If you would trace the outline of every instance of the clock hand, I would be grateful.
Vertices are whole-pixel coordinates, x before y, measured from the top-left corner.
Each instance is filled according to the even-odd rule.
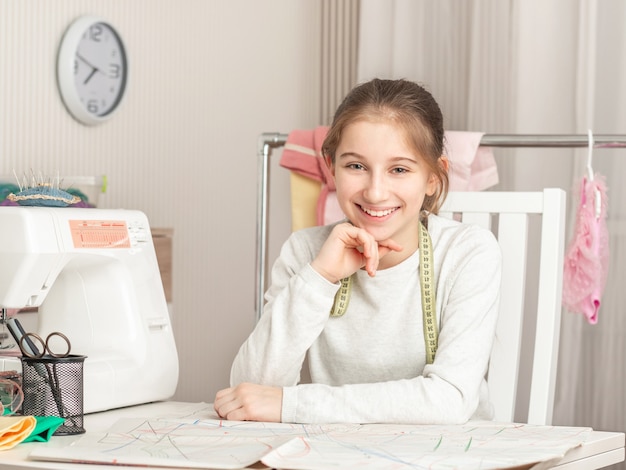
[[[95,66],[86,59],[83,57],[78,53],[76,53],[76,57],[93,69],[94,69],[97,71],[99,71],[98,67]]]
[[[102,73],[100,69],[92,64],[91,62],[86,59],[78,53],[76,53],[76,57],[83,62],[88,66],[91,67],[92,71],[90,73],[86,78],[83,83],[83,84],[87,84],[96,73],[96,72],[100,72]]]
[[[99,71],[97,68],[93,68],[92,72],[90,73],[84,81],[83,84],[87,84],[90,79],[95,75],[95,73]]]

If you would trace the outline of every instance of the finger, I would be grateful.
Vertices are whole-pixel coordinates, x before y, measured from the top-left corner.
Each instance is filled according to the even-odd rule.
[[[377,270],[379,264],[380,258],[378,243],[374,239],[370,237],[365,243],[364,247],[365,269],[369,275],[373,277]]]
[[[381,259],[392,251],[399,252],[403,250],[403,247],[391,239],[386,239],[388,240],[379,241],[378,246],[379,256]]]
[[[236,408],[235,401],[236,397],[234,393],[234,388],[229,388],[218,391],[214,400],[214,409],[220,417],[225,418],[230,411],[234,408]]]
[[[378,247],[376,246],[373,250],[372,248],[373,256],[367,257],[366,262],[365,269],[369,276],[374,277],[376,273],[379,263],[379,256]]]
[[[399,252],[403,250],[403,246],[395,242],[394,240],[390,239],[385,239],[387,240],[378,241],[379,250],[381,246],[382,247],[383,247],[390,251],[394,251]]]
[[[375,249],[370,249],[371,253],[375,253],[375,256],[371,256],[366,263],[366,269],[369,275],[373,277],[376,272],[381,259],[385,256],[392,251],[399,252],[403,250],[403,246],[397,243],[391,239],[387,239],[380,241],[375,241],[374,243]]]
[[[231,388],[226,388],[218,391],[216,394],[214,402],[217,403],[221,402],[225,400],[231,395],[232,395],[234,388],[230,387]]]
[[[229,420],[246,420],[245,416],[243,415],[244,409],[236,399],[227,403],[221,404],[216,410],[217,413],[221,418]]]
[[[360,247],[360,253],[362,261],[362,265],[371,277],[375,272],[378,265],[378,245],[373,236],[363,229],[355,227],[354,226],[350,235],[352,239],[351,246],[346,243],[346,246],[352,249],[358,250]]]

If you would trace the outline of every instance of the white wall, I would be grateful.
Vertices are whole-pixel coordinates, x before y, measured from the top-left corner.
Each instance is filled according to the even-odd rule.
[[[181,374],[176,400],[212,401],[216,390],[227,385],[231,359],[254,325],[255,232],[257,181],[256,139],[263,132],[314,127],[319,115],[319,85],[320,3],[303,0],[46,0],[3,0],[0,4],[0,175],[32,170],[69,175],[107,175],[110,183],[104,206],[144,210],[154,227],[174,227],[173,273],[174,327],[180,356]],[[122,107],[111,121],[96,127],[85,127],[71,118],[60,101],[55,75],[57,49],[64,31],[74,18],[84,14],[100,15],[115,25],[123,37],[129,58],[130,78]],[[278,167],[272,174],[272,193],[286,196],[273,198],[270,258],[289,231],[287,206],[288,178]]]

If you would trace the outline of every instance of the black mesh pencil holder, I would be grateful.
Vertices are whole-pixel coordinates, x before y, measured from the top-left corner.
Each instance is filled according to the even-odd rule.
[[[22,387],[24,395],[22,409],[23,415],[44,416],[56,416],[64,418],[65,422],[57,430],[53,435],[71,435],[84,433],[83,421],[84,417],[83,404],[83,371],[85,356],[71,355],[61,358],[46,356],[39,358],[22,357]]]

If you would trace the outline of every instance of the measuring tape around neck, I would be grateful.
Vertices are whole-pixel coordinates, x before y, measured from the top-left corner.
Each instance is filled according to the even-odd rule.
[[[423,328],[426,351],[426,364],[432,364],[433,363],[438,344],[438,330],[436,318],[435,303],[435,293],[433,281],[432,262],[433,255],[431,238],[424,224],[420,220],[419,225],[419,245],[420,257],[419,270],[421,294],[421,299],[423,315]],[[350,299],[352,284],[352,276],[341,279],[341,285],[335,297],[334,303],[330,313],[330,317],[338,317],[342,316],[346,313]]]

